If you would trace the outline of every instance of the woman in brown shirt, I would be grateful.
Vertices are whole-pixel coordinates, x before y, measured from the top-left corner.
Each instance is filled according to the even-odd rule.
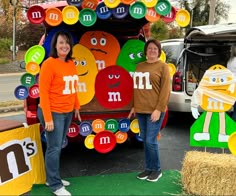
[[[157,136],[160,130],[163,119],[166,111],[170,93],[170,75],[168,65],[160,60],[159,58],[161,54],[161,45],[159,41],[151,39],[146,42],[144,49],[144,52],[146,56],[146,61],[138,64],[136,68],[135,72],[133,76],[134,84],[134,107],[130,110],[129,118],[134,114],[137,116],[139,124],[140,132],[140,136],[143,141],[145,157],[145,171],[139,174],[137,178],[142,180],[146,179],[147,181],[156,182],[162,175],[160,163],[159,152],[158,145]]]

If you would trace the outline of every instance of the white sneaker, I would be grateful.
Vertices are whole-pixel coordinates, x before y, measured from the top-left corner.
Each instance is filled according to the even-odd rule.
[[[61,181],[64,187],[65,186],[69,186],[70,184],[70,182],[65,180],[61,180]],[[47,185],[45,186],[49,186],[49,183],[48,182],[44,183]]]
[[[228,142],[229,136],[230,135],[219,134],[218,137],[218,141],[221,142]]]
[[[71,193],[66,190],[64,186],[59,189],[53,192],[56,196],[71,196]]]
[[[210,134],[208,133],[195,133],[194,135],[194,139],[197,141],[206,140],[210,140]]]

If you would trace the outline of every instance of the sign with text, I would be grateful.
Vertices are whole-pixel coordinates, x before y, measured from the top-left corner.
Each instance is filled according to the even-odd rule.
[[[43,156],[42,148],[40,138],[40,131],[39,124],[35,124],[28,127],[29,128],[22,127],[2,132],[0,132],[0,166],[1,164],[0,173],[0,195],[20,195],[27,192],[31,190],[33,184],[40,184],[45,183],[45,170]]]

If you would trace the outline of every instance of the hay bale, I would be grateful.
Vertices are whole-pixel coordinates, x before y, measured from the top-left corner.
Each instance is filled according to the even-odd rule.
[[[231,196],[236,195],[236,156],[229,154],[219,154],[204,152],[190,151],[185,154],[182,167],[181,172],[182,177],[181,178],[184,191],[189,194],[200,195],[216,195],[221,196],[226,195]]]

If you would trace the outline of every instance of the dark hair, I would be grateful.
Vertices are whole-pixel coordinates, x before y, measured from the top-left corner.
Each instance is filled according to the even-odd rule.
[[[147,53],[147,48],[150,43],[152,43],[156,45],[158,49],[158,57],[160,57],[161,53],[161,44],[158,40],[154,39],[150,39],[145,43],[144,50],[145,57]]]
[[[52,39],[51,44],[50,56],[54,58],[58,58],[57,50],[56,48],[57,40],[59,35],[65,38],[67,42],[70,46],[70,50],[65,60],[67,61],[72,59],[72,54],[73,40],[71,34],[67,33],[69,32],[61,31],[59,31],[55,33]]]

